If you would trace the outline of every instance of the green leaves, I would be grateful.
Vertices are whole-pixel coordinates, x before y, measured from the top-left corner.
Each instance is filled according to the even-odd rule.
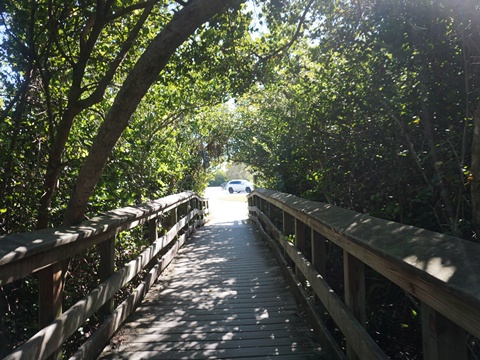
[[[314,7],[305,24],[305,34],[289,50],[288,55],[271,61],[269,67],[264,67],[263,83],[242,99],[236,111],[248,126],[248,130],[240,130],[235,141],[235,158],[251,165],[257,170],[267,186],[335,204],[375,215],[432,229],[470,236],[469,230],[459,225],[471,216],[466,210],[468,194],[462,170],[467,159],[468,133],[463,112],[473,93],[465,95],[465,76],[460,47],[463,35],[452,30],[460,19],[451,16],[451,9],[439,7],[429,1],[408,1],[401,4],[387,1],[371,1],[360,9],[349,2],[337,2],[335,8]],[[288,37],[287,24],[272,28],[279,31],[284,40]],[[279,11],[277,6],[266,17],[272,25]]]

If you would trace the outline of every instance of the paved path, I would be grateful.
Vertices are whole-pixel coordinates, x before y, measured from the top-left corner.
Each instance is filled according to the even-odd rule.
[[[178,256],[154,285],[142,304],[113,339],[100,359],[233,359],[273,358],[278,359],[317,359],[321,357],[321,351],[282,276],[281,271],[271,253],[247,221],[246,194],[230,194],[219,189],[207,189],[206,196],[210,198],[211,219],[207,225],[197,231],[181,250]]]

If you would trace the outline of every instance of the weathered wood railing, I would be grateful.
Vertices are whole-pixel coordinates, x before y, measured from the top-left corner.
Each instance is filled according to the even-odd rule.
[[[277,255],[292,266],[291,276],[295,274],[307,281],[346,339],[346,356],[350,359],[384,359],[388,357],[367,332],[365,328],[366,315],[365,298],[365,264],[402,288],[406,292],[420,301],[422,329],[423,355],[425,359],[467,359],[467,332],[480,339],[480,244],[441,234],[376,218],[322,203],[308,201],[294,196],[263,189],[258,189],[248,196],[250,218],[257,223],[264,237],[270,240]],[[343,249],[344,287],[344,303],[326,281],[325,245],[328,240]],[[316,318],[318,331],[326,330],[320,318],[311,309],[311,316]],[[307,299],[306,304],[312,308],[313,302]],[[327,333],[326,337],[329,341],[333,338]],[[294,244],[290,241],[294,235]]]
[[[114,210],[89,220],[77,226],[49,229],[27,233],[4,236],[0,238],[0,287],[37,271],[41,274],[39,304],[39,314],[41,325],[40,331],[4,359],[44,359],[50,356],[59,357],[59,348],[91,315],[100,310],[104,316],[104,321],[92,336],[88,339],[71,359],[94,359],[121,324],[140,302],[163,269],[168,265],[188,236],[199,226],[203,225],[208,211],[208,200],[200,197],[192,192],[176,194],[138,206]],[[65,312],[61,314],[62,262],[95,245],[99,245],[100,262],[98,271],[101,283],[85,297]],[[121,269],[114,272],[115,237],[121,232],[147,223],[149,227],[149,238],[151,245]],[[150,270],[139,286],[114,311],[113,298],[115,294],[148,265]],[[160,223],[161,218],[170,215],[166,224]],[[159,238],[159,228],[167,232]]]

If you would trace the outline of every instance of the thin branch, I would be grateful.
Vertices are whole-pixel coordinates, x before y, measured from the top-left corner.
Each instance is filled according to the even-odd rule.
[[[277,56],[282,53],[286,51],[291,47],[292,47],[295,42],[301,34],[302,28],[305,22],[306,18],[307,15],[311,7],[315,0],[310,0],[309,4],[306,7],[297,25],[296,31],[288,43],[269,54],[265,56],[263,56],[256,54],[260,59],[263,62],[267,61],[272,58]]]
[[[32,77],[33,71],[28,71],[28,75],[24,80],[23,84],[22,85],[17,91],[15,95],[11,100],[6,106],[2,112],[0,116],[0,123],[3,123],[10,112],[14,106],[19,100],[22,95],[28,90]]]
[[[109,65],[108,69],[103,77],[99,82],[97,87],[93,93],[86,99],[79,101],[80,108],[85,108],[89,107],[103,99],[104,93],[107,87],[110,83],[118,68],[123,61],[133,44],[145,22],[153,10],[154,2],[151,2],[144,10],[140,18],[137,22],[135,26],[129,34],[127,40],[124,42],[120,51],[115,58]]]
[[[159,2],[161,0],[147,0],[147,1],[140,3],[134,4],[130,6],[124,8],[107,17],[106,21],[109,22],[126,15],[136,10],[143,9],[150,7],[151,7]]]

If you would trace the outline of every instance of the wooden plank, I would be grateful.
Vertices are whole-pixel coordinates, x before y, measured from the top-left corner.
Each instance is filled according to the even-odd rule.
[[[182,346],[182,350],[222,349],[234,349],[239,348],[245,345],[245,339],[249,339],[249,346],[254,347],[268,347],[270,342],[274,346],[292,346],[293,343],[298,350],[301,346],[305,346],[306,353],[311,353],[311,343],[302,339],[294,339],[290,337],[285,337],[274,339],[266,332],[246,332],[241,338],[231,339],[227,342],[222,342],[222,333],[214,337],[209,335],[213,334],[204,334],[195,341],[190,342]],[[135,351],[153,351],[160,352],[171,351],[179,348],[181,343],[175,339],[169,339],[159,340],[156,335],[145,335],[140,337],[132,338],[129,343],[124,345],[125,349],[130,352]],[[212,340],[220,342],[217,344],[212,344]]]
[[[42,329],[50,324],[62,314],[62,301],[63,279],[63,271],[61,263],[56,263],[46,268],[39,272],[39,328]],[[55,348],[48,352],[50,355],[49,360],[62,359],[62,353]]]
[[[156,338],[156,341],[168,341],[173,340],[177,341],[199,339],[216,341],[221,335],[230,334],[229,341],[236,338],[244,339],[267,338],[272,338],[272,333],[276,339],[285,337],[301,341],[305,339],[312,342],[312,333],[305,329],[305,320],[288,323],[282,322],[278,320],[275,322],[266,319],[262,324],[255,323],[246,325],[242,323],[241,324],[231,325],[226,321],[221,321],[217,324],[209,324],[207,319],[197,324],[197,321],[187,324],[167,325],[175,322],[169,322],[165,325],[160,322],[151,323],[152,326],[147,326],[148,322],[142,321],[138,323],[142,325],[134,328],[130,326],[123,328],[123,332],[133,339],[130,341],[142,342],[145,337],[152,338]]]
[[[321,276],[325,278],[326,274],[326,238],[314,230],[312,228],[311,232],[312,244],[312,263],[315,269]]]
[[[244,331],[265,331],[269,332],[274,331],[287,330],[297,326],[303,327],[306,324],[303,318],[288,315],[288,322],[285,321],[285,316],[270,317],[261,319],[261,324],[259,324],[259,320],[245,314],[236,314],[234,319],[226,317],[225,314],[220,315],[216,314],[209,314],[204,316],[192,315],[189,314],[175,317],[170,316],[160,317],[146,321],[141,317],[137,316],[135,312],[124,327],[134,334],[138,333],[142,334],[157,333],[168,330],[168,334],[176,333],[187,334],[196,332],[200,332],[204,333],[207,328],[210,333],[223,332],[230,332],[239,330]],[[286,331],[285,335],[291,336],[290,332]],[[195,327],[192,325],[194,320]]]
[[[352,312],[355,317],[364,328],[366,324],[366,314],[365,291],[365,267],[363,263],[345,250],[344,251],[343,257],[344,267],[344,282],[345,304]],[[347,340],[347,357],[351,360],[358,359],[358,357],[350,343]]]
[[[2,259],[6,261],[3,265],[0,265],[0,285],[4,285],[8,283],[26,276],[51,264],[67,259],[73,254],[80,252],[107,239],[115,234],[115,231],[111,231],[84,238],[78,233],[66,235],[61,235],[63,242],[56,242],[59,238],[55,235],[39,239],[35,236],[24,236],[27,234],[21,234],[25,239],[29,238],[31,239],[24,242],[23,249],[29,249],[21,256],[17,257],[11,252]],[[34,243],[40,241],[46,242],[40,248]]]
[[[295,219],[295,245],[299,251],[306,255],[306,250],[307,250],[306,246],[305,229],[306,228],[304,223],[297,219]],[[296,266],[295,267],[295,271],[297,278],[299,278],[303,283],[302,275],[300,271],[298,270]]]
[[[311,228],[312,250],[312,264],[315,270],[326,280],[326,238]],[[314,300],[313,298],[314,303],[320,303],[317,295],[314,295]]]
[[[149,239],[150,243],[152,243],[158,240],[158,232],[159,222],[158,218],[154,218],[150,220],[149,221]]]
[[[320,355],[314,354],[307,354],[297,350],[295,347],[289,346],[285,346],[283,347],[261,348],[254,347],[252,348],[243,347],[240,349],[207,349],[200,351],[170,351],[163,353],[145,351],[135,352],[126,352],[119,355],[102,357],[102,359],[130,360],[151,359],[168,359],[172,360],[181,359],[230,359],[234,358],[249,359],[256,357],[268,358],[273,357],[279,360],[299,358],[305,360],[318,360]]]
[[[115,261],[115,238],[113,237],[99,244],[100,262],[98,272],[99,279],[100,283],[108,280],[110,276],[114,275]],[[105,304],[101,307],[99,311],[102,318],[103,319],[108,316],[111,315],[114,309],[114,297],[106,300]]]
[[[83,251],[91,246],[96,245],[110,238],[116,234],[118,229],[115,228],[103,233],[93,234],[90,228],[86,228],[82,226],[83,232],[68,234],[59,233],[59,229],[54,231],[58,234],[54,236],[47,237],[48,233],[43,239],[38,239],[36,233],[31,233],[21,234],[23,246],[18,245],[17,252],[30,250],[30,256],[22,255],[15,259],[0,266],[0,286],[28,275],[56,261],[69,258],[70,254],[74,254]],[[173,232],[178,232],[181,227],[185,226],[185,222],[190,220],[199,213],[197,212],[191,212],[173,229],[169,230]],[[30,243],[43,243],[42,248],[36,246],[28,248]],[[204,225],[205,221],[196,224],[196,227]],[[14,256],[12,252],[2,260],[6,260],[10,256]],[[171,241],[173,237],[163,238],[161,239]],[[105,226],[105,222],[97,226]],[[57,236],[61,237],[61,242]],[[133,224],[131,221],[128,226]],[[138,221],[143,222],[143,220]]]
[[[421,306],[422,328],[422,338],[424,359],[429,360],[450,360],[448,359],[465,360],[468,358],[467,345],[467,335],[464,329],[455,324],[442,315],[437,312],[427,305],[422,303]]]
[[[311,332],[295,329],[295,326],[303,327],[304,322],[299,322],[292,324],[263,324],[259,327],[258,324],[249,325],[229,326],[222,324],[210,327],[208,323],[199,327],[196,323],[190,324],[190,327],[185,326],[179,327],[174,326],[170,327],[139,327],[134,329],[126,327],[119,330],[122,334],[121,338],[114,341],[121,340],[121,343],[127,342],[146,343],[154,341],[157,342],[178,342],[181,347],[186,348],[192,345],[190,342],[197,340],[205,342],[210,341],[215,342],[225,338],[225,334],[230,334],[228,340],[249,340],[243,342],[243,345],[251,345],[251,340],[266,339],[274,340],[281,339],[289,339],[293,342],[302,343],[307,343],[314,347],[318,346],[318,343],[312,341]],[[119,342],[111,342],[115,345],[119,344]]]

